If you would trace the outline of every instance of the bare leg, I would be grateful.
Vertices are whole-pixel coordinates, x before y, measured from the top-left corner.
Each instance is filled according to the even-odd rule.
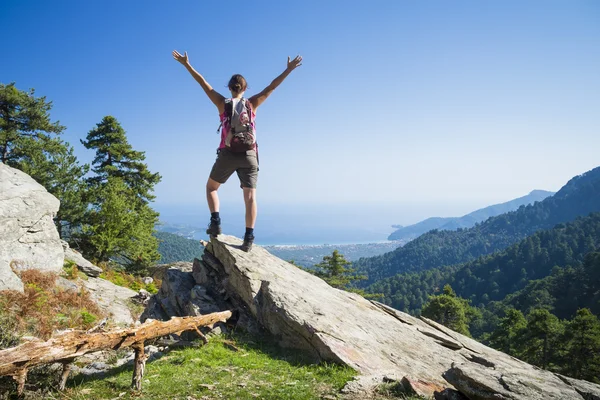
[[[213,179],[209,178],[206,187],[206,191],[208,206],[211,212],[218,212],[220,204],[218,196],[217,191],[221,184]]]
[[[243,187],[243,192],[245,207],[245,220],[247,228],[254,228],[257,214],[256,189],[251,188]]]

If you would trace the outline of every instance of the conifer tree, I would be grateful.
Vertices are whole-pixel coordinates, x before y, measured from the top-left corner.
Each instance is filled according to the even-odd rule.
[[[566,349],[563,361],[564,369],[564,373],[576,378],[600,383],[600,322],[597,316],[593,315],[589,309],[585,308],[577,311],[576,316],[567,324],[563,338],[563,342],[566,343]]]
[[[144,152],[135,151],[128,142],[125,131],[114,117],[108,115],[89,132],[85,141],[81,141],[85,147],[97,151],[92,164],[93,177],[88,178],[90,189],[91,208],[88,212],[88,223],[81,235],[83,251],[100,261],[116,260],[123,263],[130,270],[138,270],[160,258],[157,239],[152,235],[155,225],[158,221],[158,214],[148,204],[154,199],[153,188],[161,179],[160,174],[150,172],[145,162]]]
[[[88,180],[94,186],[106,184],[109,177],[121,178],[143,204],[147,204],[156,197],[152,193],[155,185],[162,179],[159,173],[151,173],[144,162],[145,158],[144,152],[135,151],[128,142],[125,131],[115,117],[107,116],[88,133],[85,141],[80,142],[87,148],[95,151],[96,155],[92,163],[92,171],[95,175]]]
[[[365,276],[355,274],[356,270],[350,267],[351,262],[347,261],[344,256],[340,254],[338,250],[334,250],[331,256],[324,256],[322,261],[314,266],[314,270],[313,273],[324,280],[331,286],[335,288],[349,290],[348,285],[355,281],[367,279]]]
[[[31,89],[27,92],[17,89],[13,83],[7,85],[0,83],[0,161],[8,165],[21,169],[22,163],[28,163],[33,166],[36,162],[45,161],[47,154],[54,152],[61,144],[55,139],[66,128],[58,122],[51,122],[49,112],[52,107],[52,102],[46,101],[46,97],[35,97],[35,90]]]
[[[84,177],[89,170],[89,164],[80,165],[73,151],[73,147],[65,143],[64,149],[52,156],[52,162],[51,177],[48,178],[47,189],[60,200],[60,207],[54,220],[62,239],[68,241],[72,238],[72,232],[81,228],[88,205],[87,200],[87,186]]]
[[[489,337],[490,346],[511,355],[518,357],[516,346],[516,339],[521,332],[526,328],[527,322],[522,312],[513,308],[508,308],[505,313],[505,317],[501,318],[499,324]]]
[[[524,360],[528,362],[543,368],[548,369],[555,360],[560,349],[560,345],[559,338],[563,331],[564,327],[560,320],[546,309],[534,309],[527,316],[527,327],[521,331],[516,340],[518,344],[520,353]]]
[[[107,182],[98,193],[93,206],[87,216],[88,222],[84,227],[84,234],[89,244],[88,252],[96,259],[100,261],[106,261],[112,258],[125,264],[129,269],[134,271],[143,268],[159,258],[158,249],[158,239],[152,235],[156,221],[154,212],[147,206],[141,207],[131,200],[134,195],[132,189],[127,186],[121,178],[110,177]]]
[[[480,314],[476,309],[469,305],[469,301],[456,296],[450,285],[445,285],[442,294],[430,297],[427,303],[423,306],[422,315],[439,323],[455,331],[465,335],[470,336],[469,328],[468,327],[471,320]]]

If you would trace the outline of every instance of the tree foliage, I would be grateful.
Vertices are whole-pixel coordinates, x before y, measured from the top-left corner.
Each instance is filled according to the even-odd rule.
[[[446,284],[450,284],[459,296],[469,299],[474,306],[483,307],[494,301],[504,301],[526,314],[533,308],[548,307],[556,310],[561,318],[571,317],[578,308],[589,307],[596,312],[600,312],[594,302],[600,299],[600,294],[586,287],[592,286],[597,290],[600,286],[600,274],[594,272],[591,259],[582,265],[588,253],[600,250],[600,213],[595,213],[566,224],[560,224],[552,229],[538,232],[507,249],[488,256],[483,256],[471,262],[413,273],[401,274],[378,282],[369,287],[367,291],[383,293],[384,297],[383,302],[403,311],[418,314],[429,296],[437,294],[438,290]]]
[[[600,321],[597,316],[593,315],[589,309],[585,308],[577,311],[576,316],[566,325],[562,341],[565,345],[565,352],[563,357],[564,373],[578,378],[600,383]]]
[[[122,179],[141,203],[147,204],[154,199],[153,191],[154,187],[161,179],[160,174],[150,172],[147,166],[144,162],[145,158],[144,152],[134,150],[127,140],[126,133],[117,120],[111,116],[106,116],[88,134],[85,140],[80,141],[87,149],[95,150],[96,154],[92,164],[92,171],[94,175],[87,180],[94,187],[105,185],[110,177]]]
[[[140,269],[159,259],[158,246],[158,240],[153,236],[156,214],[148,207],[140,207],[130,200],[134,195],[131,189],[120,179],[111,177],[99,192],[87,214],[86,223],[83,228],[83,236],[87,242],[86,252],[98,261],[107,261],[114,258],[129,266],[130,270]]]
[[[435,296],[431,296],[429,300],[424,306],[422,311],[422,315],[451,329],[464,335],[471,336],[468,327],[471,320],[478,315],[478,311],[471,306],[467,300],[457,297],[455,293],[449,285],[445,285],[442,294]]]
[[[365,279],[363,278],[365,277],[355,274],[356,270],[350,267],[351,263],[345,259],[343,255],[338,252],[338,250],[334,250],[331,255],[324,256],[322,261],[314,266],[314,274],[327,282],[332,287],[340,289],[347,289],[349,284],[357,280]]]
[[[97,151],[92,166],[93,175],[88,178],[90,206],[87,212],[85,224],[79,237],[81,250],[99,261],[117,260],[126,265],[129,270],[139,270],[159,259],[157,238],[153,235],[159,215],[148,204],[154,197],[152,193],[154,186],[161,178],[158,173],[151,173],[144,162],[145,156],[143,152],[135,151],[128,142],[125,131],[114,117],[106,116],[88,134],[86,140],[81,142],[85,147]]]

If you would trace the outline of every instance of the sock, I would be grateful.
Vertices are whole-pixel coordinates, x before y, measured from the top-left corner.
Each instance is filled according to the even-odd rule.
[[[246,236],[253,236],[254,228],[250,228],[246,227],[245,237]]]
[[[212,212],[211,215],[211,220],[215,221],[220,223],[220,219],[219,212]]]

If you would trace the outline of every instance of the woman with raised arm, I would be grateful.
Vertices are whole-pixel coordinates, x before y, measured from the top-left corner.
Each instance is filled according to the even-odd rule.
[[[172,54],[175,60],[184,65],[193,78],[198,82],[209,98],[217,108],[222,126],[220,146],[217,151],[217,158],[210,173],[206,187],[206,194],[211,217],[207,232],[210,236],[216,236],[221,233],[221,222],[219,214],[219,200],[217,192],[220,185],[226,182],[233,172],[237,172],[243,192],[245,207],[245,220],[246,228],[242,250],[250,251],[254,241],[254,228],[257,214],[256,189],[259,170],[255,126],[255,115],[257,109],[294,69],[301,65],[302,57],[297,56],[292,60],[288,57],[287,68],[264,89],[248,99],[243,98],[247,85],[245,78],[238,74],[232,76],[228,84],[231,94],[231,98],[227,98],[215,91],[209,83],[191,65],[186,51],[182,56],[176,49]]]

